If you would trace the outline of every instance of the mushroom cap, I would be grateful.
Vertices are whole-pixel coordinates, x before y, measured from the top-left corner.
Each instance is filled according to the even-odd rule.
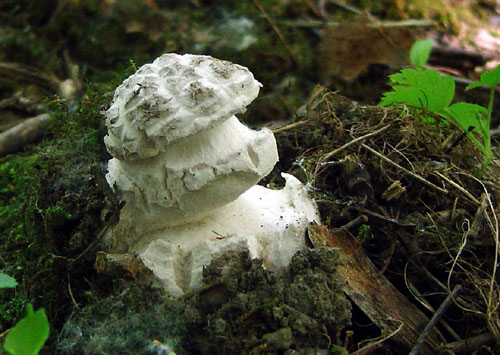
[[[245,67],[208,56],[190,55],[164,54],[152,63],[144,65],[128,78],[116,89],[112,104],[105,113],[108,134],[105,138],[105,144],[111,155],[120,160],[136,160],[151,157],[166,149],[169,144],[177,140],[211,128],[230,118],[235,114],[244,112],[247,105],[256,98],[262,85],[254,78],[252,73]]]

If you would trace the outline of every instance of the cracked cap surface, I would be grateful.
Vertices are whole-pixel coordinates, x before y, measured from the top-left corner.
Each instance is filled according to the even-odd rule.
[[[110,154],[121,160],[136,160],[154,156],[175,140],[186,137],[211,128],[230,118],[235,114],[244,112],[247,105],[257,97],[261,85],[245,67],[208,56],[190,55],[164,54],[152,63],[144,65],[128,78],[116,89],[112,104],[106,112],[106,124],[109,132],[105,139],[105,143]]]

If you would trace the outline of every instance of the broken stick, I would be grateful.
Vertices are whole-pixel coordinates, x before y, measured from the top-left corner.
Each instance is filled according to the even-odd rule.
[[[49,118],[50,118],[49,114],[41,114],[34,117],[27,119],[23,122],[1,133],[0,134],[0,157],[16,152],[22,149],[26,144],[34,142],[41,139],[50,121]]]
[[[346,281],[344,291],[348,296],[381,330],[383,334],[392,334],[391,339],[409,351],[416,342],[429,320],[424,313],[413,304],[382,275],[378,271],[366,255],[361,246],[349,231],[343,229],[327,230],[326,226],[312,225],[308,228],[310,239],[315,247],[326,246],[340,249],[339,253],[342,263],[337,270],[341,279]],[[431,328],[421,348],[424,354],[433,354],[439,346],[442,336],[436,328]]]

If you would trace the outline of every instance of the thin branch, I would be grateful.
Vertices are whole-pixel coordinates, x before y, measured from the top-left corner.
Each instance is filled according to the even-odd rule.
[[[453,290],[446,298],[440,306],[429,322],[424,329],[410,353],[410,355],[417,355],[421,354],[421,348],[425,341],[429,333],[432,329],[443,316],[446,311],[453,302],[453,299],[457,297],[463,290],[462,285],[457,285]]]
[[[350,146],[366,139],[374,136],[379,134],[388,129],[391,125],[389,124],[377,130],[367,134],[359,137],[352,140],[340,147],[328,153],[320,159],[320,162],[328,159],[334,155],[345,149]]]
[[[67,285],[69,294],[72,301],[76,309],[80,309],[80,308],[75,298],[74,297],[71,287],[69,273],[67,276]]]
[[[275,134],[283,132],[291,129],[305,125],[310,122],[308,121],[310,120],[302,120],[304,121],[295,122],[272,130],[273,133]]]
[[[17,125],[6,130],[0,133],[0,158],[8,154],[15,153],[24,147],[26,144],[35,142],[42,138],[50,122],[50,116],[47,114],[41,114],[25,120]]]
[[[415,299],[417,301],[421,304],[428,310],[434,314],[436,311],[428,302],[425,298],[415,286],[414,284],[409,281],[406,277],[406,271],[408,263],[405,266],[405,282],[408,289]],[[455,340],[458,341],[462,339],[460,337],[445,319],[440,319],[440,323]]]
[[[340,227],[341,228],[349,230],[353,229],[369,221],[369,217],[363,214],[362,214],[349,222]]]
[[[381,337],[376,341],[367,345],[356,351],[351,354],[354,355],[364,354],[366,350],[372,349],[377,345],[378,345],[389,339],[398,333],[404,326],[404,322],[398,322],[400,323],[397,329],[396,329],[392,332],[386,336],[382,337]]]
[[[272,20],[265,10],[260,4],[257,0],[252,0],[255,5],[261,13],[271,26],[283,44],[285,48],[293,62],[294,66],[296,67],[298,63],[289,44],[288,43],[285,39],[275,22]]]
[[[426,27],[433,26],[437,23],[431,20],[427,20],[409,19],[410,20],[398,21],[381,21],[375,24],[371,23],[366,24],[366,27],[372,28],[374,27],[378,28],[411,27]],[[339,24],[339,22],[331,21],[326,21],[310,19],[308,20],[281,20],[276,22],[282,25],[292,27],[319,28],[329,26],[334,26]]]
[[[317,161],[316,167],[314,173],[314,177],[315,177],[320,173],[321,163],[326,160],[330,158],[336,154],[352,145],[371,137],[372,137],[379,134],[387,129],[392,125],[389,124],[377,130],[367,134],[354,139],[348,142],[342,146],[326,154]]]
[[[350,11],[358,15],[362,13],[362,10],[359,9],[351,5],[347,4],[346,4],[343,2],[332,0],[329,1],[329,2],[345,10]]]
[[[420,176],[412,172],[398,164],[394,162],[385,156],[363,143],[362,142],[361,146],[374,154],[385,161],[403,171],[421,182],[426,185],[443,193],[447,194],[449,191],[434,184]]]
[[[464,194],[472,201],[476,204],[479,205],[481,204],[479,200],[474,197],[470,192],[466,190],[462,187],[444,175],[437,171],[433,172],[454,187],[461,191]]]
[[[496,339],[494,335],[490,333],[484,333],[471,338],[466,339],[447,344],[443,346],[440,350],[444,353],[459,354],[467,353],[471,353],[475,350],[481,348],[481,346],[487,345],[495,343]]]

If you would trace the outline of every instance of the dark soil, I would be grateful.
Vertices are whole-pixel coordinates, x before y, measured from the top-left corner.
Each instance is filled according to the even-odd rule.
[[[203,291],[182,300],[173,301],[165,298],[160,290],[137,285],[123,284],[119,293],[73,313],[64,327],[57,344],[58,352],[66,354],[94,353],[147,354],[160,354],[162,349],[169,348],[179,354],[281,353],[292,348],[299,354],[310,354],[316,351],[327,351],[331,344],[339,341],[342,329],[350,324],[350,304],[342,292],[342,281],[337,278],[335,269],[338,262],[337,251],[330,249],[319,249],[297,254],[293,259],[289,272],[278,277],[263,268],[259,260],[250,260],[247,253],[229,255],[214,261],[205,270],[205,281],[212,285]]]

